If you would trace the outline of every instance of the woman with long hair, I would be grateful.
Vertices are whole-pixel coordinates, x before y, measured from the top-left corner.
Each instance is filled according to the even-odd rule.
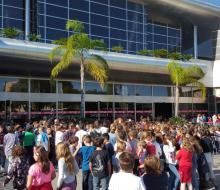
[[[179,162],[179,170],[181,186],[180,188],[181,190],[185,190],[187,185],[189,190],[193,190],[192,183],[192,165],[193,151],[193,147],[189,139],[187,138],[186,138],[183,140],[182,147],[179,151],[176,157],[176,158]]]
[[[58,174],[57,189],[62,190],[75,190],[76,188],[76,176],[79,171],[79,169],[75,159],[72,155],[71,153],[68,145],[64,143],[60,143],[57,145],[56,152],[58,163]]]
[[[34,160],[37,162],[31,166],[28,173],[27,183],[26,188],[27,186],[27,190],[53,190],[51,183],[52,180],[56,177],[55,170],[53,164],[49,161],[48,156],[48,154],[44,147],[40,146],[38,146],[34,148]]]

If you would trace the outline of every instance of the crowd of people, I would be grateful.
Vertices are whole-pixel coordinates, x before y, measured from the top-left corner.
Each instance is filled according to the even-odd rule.
[[[112,122],[106,121],[96,121],[87,123],[72,121],[63,121],[58,119],[52,120],[42,120],[29,123],[24,126],[18,124],[4,125],[0,125],[0,172],[5,174],[4,187],[12,180],[14,189],[21,190],[25,189],[30,190],[53,190],[52,182],[56,177],[56,190],[75,190],[77,186],[81,182],[83,190],[146,190],[201,190],[205,189],[211,185],[217,189],[216,179],[213,170],[213,155],[218,153],[219,149],[220,134],[218,126],[210,124],[208,125],[198,122],[194,124],[187,122],[183,126],[173,125],[168,122],[157,122],[149,121],[144,118],[137,122],[120,118]],[[76,177],[80,169],[82,170],[82,179],[81,181]]]

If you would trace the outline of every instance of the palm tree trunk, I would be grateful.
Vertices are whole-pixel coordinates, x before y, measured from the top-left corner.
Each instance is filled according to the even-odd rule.
[[[180,86],[176,85],[175,99],[175,117],[178,117],[179,107],[179,87]]]
[[[84,74],[85,76],[84,65],[84,61],[83,57],[81,57],[81,61],[80,68],[81,66],[80,70],[81,86],[81,100],[80,111],[81,119],[84,118],[85,118],[85,79]]]

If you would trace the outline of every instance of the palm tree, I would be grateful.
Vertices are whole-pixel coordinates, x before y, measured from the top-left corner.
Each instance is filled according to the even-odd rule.
[[[200,82],[199,79],[203,78],[205,74],[202,69],[198,66],[197,65],[193,65],[189,67],[186,68],[181,66],[180,64],[175,61],[172,61],[167,64],[168,71],[169,71],[172,83],[175,84],[175,117],[179,116],[178,115],[179,107],[179,90],[181,86],[189,85],[190,84],[194,86],[196,86],[200,89],[202,93],[202,97],[205,98],[206,93],[206,89],[203,83]]]
[[[99,40],[92,40],[84,31],[84,25],[80,22],[76,20],[69,20],[66,25],[66,29],[72,31],[72,34],[68,37],[66,41],[64,40],[56,47],[52,50],[49,56],[50,60],[52,61],[58,57],[59,61],[54,67],[51,72],[52,78],[57,77],[58,74],[65,69],[69,68],[73,63],[73,59],[77,59],[80,64],[80,68],[81,90],[81,109],[80,107],[81,118],[85,118],[85,72],[89,73],[95,80],[99,82],[100,86],[103,88],[108,78],[108,69],[109,71],[108,65],[105,59],[98,55],[89,53],[89,49],[103,49],[105,46],[103,41]]]

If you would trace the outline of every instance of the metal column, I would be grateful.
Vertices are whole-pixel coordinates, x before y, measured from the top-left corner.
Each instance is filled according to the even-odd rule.
[[[197,37],[198,39],[197,31],[198,33],[197,26],[194,26],[194,59],[197,59],[198,57],[198,42],[196,41],[198,41]]]
[[[30,0],[25,0],[25,40],[28,40],[28,36],[30,35]]]

